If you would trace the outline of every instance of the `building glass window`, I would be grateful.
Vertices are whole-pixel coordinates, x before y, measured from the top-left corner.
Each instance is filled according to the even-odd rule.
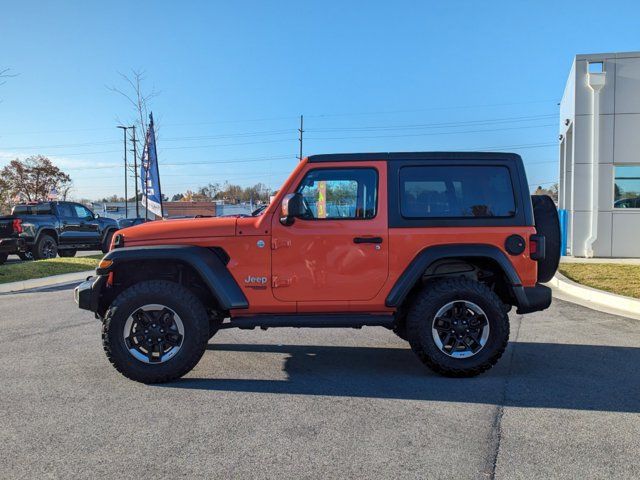
[[[632,166],[615,166],[614,208],[640,208],[640,165]]]

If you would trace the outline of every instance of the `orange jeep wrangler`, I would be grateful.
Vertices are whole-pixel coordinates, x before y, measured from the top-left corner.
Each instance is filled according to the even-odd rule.
[[[492,367],[504,352],[509,338],[509,312],[514,305],[520,314],[546,309],[551,304],[551,291],[544,285],[556,272],[560,254],[557,210],[550,197],[530,196],[522,158],[510,153],[439,153],[372,153],[311,156],[300,162],[267,208],[251,216],[156,221],[120,230],[113,238],[110,251],[101,261],[94,276],[76,288],[74,297],[80,308],[92,311],[103,322],[102,337],[105,352],[116,369],[130,379],[146,383],[167,382],[183,376],[199,362],[211,337],[221,328],[346,327],[381,326],[391,330],[408,343],[421,361],[431,369],[446,376],[465,377],[476,375]]]

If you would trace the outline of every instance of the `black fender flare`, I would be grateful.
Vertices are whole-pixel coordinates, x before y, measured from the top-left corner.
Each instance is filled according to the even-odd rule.
[[[165,245],[157,246],[130,247],[111,250],[103,259],[114,262],[106,268],[98,268],[95,272],[99,275],[106,275],[120,265],[136,261],[176,261],[184,263],[193,268],[200,276],[222,309],[226,310],[248,308],[249,304],[247,299],[221,258],[217,253],[205,247],[182,245]]]
[[[36,231],[36,234],[33,239],[33,245],[35,245],[43,234],[48,234],[52,236],[57,244],[59,244],[59,233],[58,229],[51,225],[46,225],[44,226],[39,226]]]
[[[504,253],[497,246],[485,244],[451,244],[449,245],[439,245],[428,247],[418,253],[398,279],[390,291],[385,302],[387,307],[399,307],[430,265],[434,262],[441,259],[460,257],[473,258],[488,258],[495,261],[500,266],[511,285],[517,298],[519,296],[517,290],[521,289],[521,281],[515,269]]]
[[[110,232],[114,232],[114,235],[118,230],[119,229],[115,226],[107,226],[102,232],[100,239],[100,244],[102,244]]]

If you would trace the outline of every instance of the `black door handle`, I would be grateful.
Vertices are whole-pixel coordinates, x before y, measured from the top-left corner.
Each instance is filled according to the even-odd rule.
[[[381,244],[383,241],[382,237],[354,237],[353,241],[357,244],[368,243],[377,244]]]

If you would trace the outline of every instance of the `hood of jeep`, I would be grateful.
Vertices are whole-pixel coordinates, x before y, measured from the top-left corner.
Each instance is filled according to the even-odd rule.
[[[211,237],[224,237],[235,236],[237,219],[229,217],[213,217],[211,218],[196,218],[153,221],[120,230],[116,233],[123,235],[125,246],[136,246],[156,244],[183,244]]]

